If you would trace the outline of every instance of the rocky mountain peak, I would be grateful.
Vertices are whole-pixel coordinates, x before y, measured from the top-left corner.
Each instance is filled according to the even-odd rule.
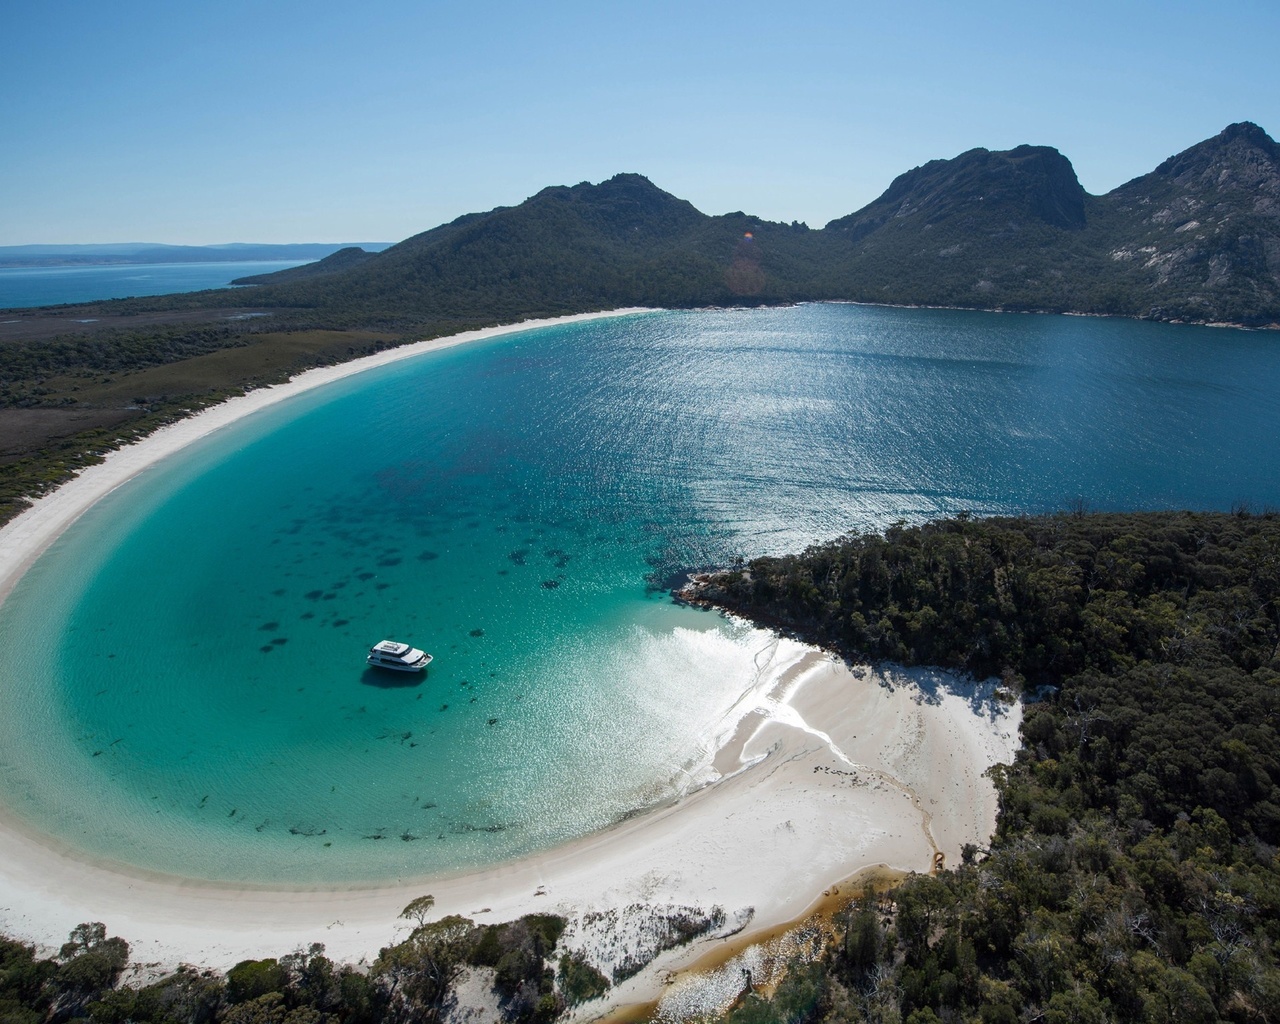
[[[1230,125],[1219,134],[1167,159],[1158,166],[1154,173],[1168,177],[1185,186],[1199,184],[1220,187],[1233,185],[1244,188],[1272,187],[1280,189],[1280,146],[1259,126],[1250,122],[1241,122]]]
[[[1038,221],[1056,227],[1075,230],[1085,226],[1085,193],[1069,160],[1052,147],[1023,145],[1008,151],[970,150],[952,159],[931,161],[899,176],[879,199],[855,214],[832,222],[827,226],[858,239],[895,219],[916,218],[932,225],[958,216],[968,219],[980,214],[987,221],[1004,225],[1026,221]]]

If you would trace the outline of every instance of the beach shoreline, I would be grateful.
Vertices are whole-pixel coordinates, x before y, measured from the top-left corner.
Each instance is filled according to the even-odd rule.
[[[108,453],[103,462],[86,468],[48,494],[34,500],[28,508],[0,528],[0,605],[5,601],[29,566],[80,516],[109,493],[152,466],[196,442],[255,413],[312,390],[368,370],[456,346],[547,327],[656,312],[643,306],[602,312],[578,314],[486,328],[406,344],[338,364],[309,369],[280,384],[257,388],[192,414]]]
[[[409,933],[399,911],[417,895],[434,894],[437,915],[456,914],[493,924],[535,912],[580,916],[635,908],[720,907],[742,937],[765,932],[797,919],[833,885],[876,865],[899,871],[929,871],[937,853],[953,864],[965,842],[985,845],[995,825],[996,796],[985,770],[1016,752],[1021,708],[998,701],[994,685],[925,670],[852,668],[815,648],[776,637],[769,643],[764,687],[737,713],[735,729],[713,754],[712,781],[680,797],[561,846],[480,870],[369,885],[308,888],[208,882],[149,872],[100,859],[32,830],[9,810],[0,807],[0,932],[54,950],[77,923],[98,920],[131,943],[133,961],[159,971],[184,963],[224,970],[243,959],[279,956],[320,941],[334,960],[359,964]],[[647,310],[623,310],[494,328],[408,345],[349,363],[308,371],[288,383],[251,392],[169,426],[117,451],[41,500],[0,530],[0,602],[6,598],[29,565],[96,501],[166,457],[260,409],[366,369],[472,341],[520,331]],[[650,1001],[661,991],[661,976],[705,953],[705,939],[661,956],[610,994],[611,1005]],[[586,937],[581,951],[604,966],[605,952]]]
[[[262,885],[230,885],[154,874],[104,862],[0,820],[0,931],[51,949],[80,921],[98,920],[131,942],[133,960],[158,972],[184,962],[224,970],[241,960],[277,956],[320,941],[335,961],[365,963],[410,930],[398,914],[413,898],[431,892],[437,915],[457,913],[481,923],[497,923],[531,913],[559,913],[572,920],[594,912],[660,913],[673,907],[720,908],[745,939],[797,920],[833,886],[869,868],[928,872],[937,851],[953,864],[966,841],[985,845],[995,824],[995,790],[982,774],[989,765],[1013,758],[1021,707],[999,703],[993,685],[919,670],[854,668],[795,641],[779,640],[768,669],[771,684],[716,755],[724,774],[698,790],[568,844],[480,870],[376,885],[289,889]],[[661,977],[706,953],[708,939],[665,954],[611,995],[613,1005],[652,1000],[662,993]],[[581,951],[599,962],[604,944],[585,942]]]

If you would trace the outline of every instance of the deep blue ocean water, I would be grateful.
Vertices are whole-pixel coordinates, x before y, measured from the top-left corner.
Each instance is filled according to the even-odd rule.
[[[793,550],[848,530],[956,513],[1044,512],[1083,503],[1103,510],[1280,505],[1280,339],[1273,334],[1086,318],[808,304],[782,309],[651,313],[522,333],[404,361],[293,399],[215,436],[112,493],[39,560],[0,611],[0,798],[36,826],[77,846],[136,865],[200,877],[273,882],[384,880],[484,864],[564,841],[676,793],[702,776],[733,702],[755,684],[762,634],[669,603],[662,588],[675,573],[740,557]],[[384,637],[411,641],[437,656],[426,678],[387,678],[363,668],[366,647]]]
[[[254,261],[36,267],[0,267],[0,309],[33,307],[195,291],[226,287],[237,278],[287,269],[310,261],[300,260]]]

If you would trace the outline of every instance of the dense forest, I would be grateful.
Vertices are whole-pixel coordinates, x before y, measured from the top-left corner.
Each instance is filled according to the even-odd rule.
[[[857,658],[935,664],[1000,678],[1027,700],[1019,759],[994,773],[1002,810],[990,848],[967,847],[959,867],[854,898],[820,960],[795,964],[774,993],[746,993],[727,1014],[732,1024],[984,1022],[1266,1024],[1280,1019],[1280,515],[1237,513],[1068,514],[1022,519],[957,519],[843,538],[790,557],[754,559],[682,592],[682,598],[733,610]],[[128,961],[128,945],[92,923],[77,929],[57,957],[42,958],[22,943],[0,940],[0,1023],[78,1020],[172,1024],[308,1024],[439,1019],[462,972],[481,970],[505,1021],[549,1021],[598,996],[638,965],[606,974],[559,944],[565,920],[545,915],[479,928],[464,917],[432,919],[429,896],[405,908],[414,931],[363,970],[331,963],[319,947],[237,966],[224,977],[188,968],[149,984],[116,985]],[[678,915],[668,922],[666,946],[691,940],[713,922]]]
[[[967,849],[960,868],[861,899],[848,913],[843,936],[822,962],[794,972],[772,1001],[751,997],[730,1016],[732,1021],[1020,1021],[1271,1022],[1280,1014],[1280,515],[1232,514],[1064,515],[1027,519],[953,520],[844,538],[792,557],[757,559],[684,593],[857,657],[943,665],[984,676],[994,674],[1029,697],[1018,762],[995,776],[1002,803],[997,834],[988,850]]]

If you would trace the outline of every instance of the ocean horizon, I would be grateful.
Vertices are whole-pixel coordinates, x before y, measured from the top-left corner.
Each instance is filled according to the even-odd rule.
[[[0,267],[0,309],[17,309],[189,292],[228,287],[233,279],[252,275],[270,273],[302,265],[313,260],[258,260],[254,261],[218,261],[198,263],[104,264],[64,266]]]

